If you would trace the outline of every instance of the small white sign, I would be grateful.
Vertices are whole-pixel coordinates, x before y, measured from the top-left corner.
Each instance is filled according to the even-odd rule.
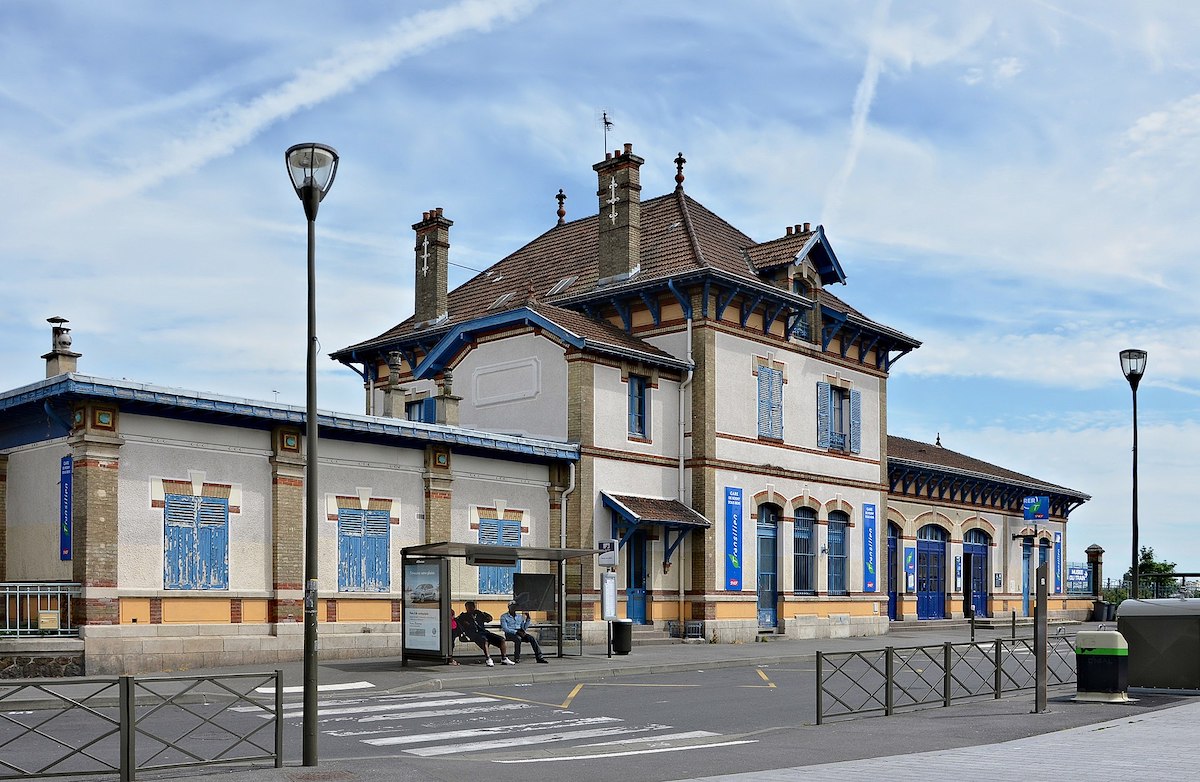
[[[603,572],[602,577],[601,604],[602,620],[610,621],[618,618],[617,613],[617,599],[616,574],[612,572]]]
[[[615,567],[618,563],[618,541],[615,539],[598,540],[597,547],[601,550],[597,558],[597,562],[600,567]]]

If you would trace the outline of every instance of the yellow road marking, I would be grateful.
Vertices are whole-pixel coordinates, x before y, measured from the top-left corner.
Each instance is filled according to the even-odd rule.
[[[761,679],[768,683],[765,685],[739,685],[744,688],[776,688],[776,684],[770,680],[763,669],[759,668],[757,672]]]
[[[547,706],[553,708],[568,708],[573,700],[585,685],[581,683],[575,686],[564,701],[560,704],[550,703],[511,696],[501,695],[493,693],[477,692],[473,694],[507,700]]]

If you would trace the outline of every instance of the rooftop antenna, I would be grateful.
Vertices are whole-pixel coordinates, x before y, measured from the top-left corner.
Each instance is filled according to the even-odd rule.
[[[603,128],[604,136],[604,152],[607,154],[609,150],[607,138],[608,136],[608,132],[613,126],[613,122],[608,118],[606,110],[602,110],[602,112],[600,120]]]

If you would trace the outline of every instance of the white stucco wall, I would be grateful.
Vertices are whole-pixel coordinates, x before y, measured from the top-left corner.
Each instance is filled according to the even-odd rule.
[[[10,453],[7,480],[7,548],[5,552],[8,581],[72,580],[72,562],[61,560],[59,547],[60,479],[61,458],[71,452],[64,439],[59,439],[17,449]]]
[[[229,514],[229,593],[261,595],[271,588],[270,536],[271,470],[270,432],[266,431],[125,414],[121,418],[121,434],[126,444],[121,448],[118,490],[119,527],[118,585],[124,595],[159,594],[164,588],[164,509],[152,507],[154,483],[163,479],[186,480],[201,472],[206,482],[234,485],[240,491],[239,512]],[[185,590],[171,590],[169,594],[179,594]]]
[[[481,343],[468,352],[454,370],[454,393],[464,399],[460,404],[460,425],[470,428],[563,441],[567,431],[567,366],[562,348],[547,338],[530,333],[499,340]]]
[[[598,447],[638,454],[648,454],[677,458],[679,447],[678,436],[679,382],[659,377],[658,388],[649,388],[649,442],[630,437],[628,422],[629,384],[622,378],[620,368],[599,365],[595,366],[594,417],[595,427],[594,442]]]

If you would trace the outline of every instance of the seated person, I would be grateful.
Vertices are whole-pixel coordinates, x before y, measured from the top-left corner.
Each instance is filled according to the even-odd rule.
[[[521,615],[516,614],[517,602],[510,602],[506,613],[501,616],[501,627],[506,639],[513,642],[514,646],[513,662],[518,664],[520,660],[522,640],[528,642],[533,650],[537,663],[548,663],[543,654],[537,639],[527,631],[530,620],[528,612]]]
[[[502,665],[515,665],[513,661],[508,658],[506,643],[502,637],[488,630],[485,625],[494,618],[489,614],[477,609],[474,601],[466,601],[464,605],[465,611],[456,618],[458,630],[467,638],[479,646],[484,653],[486,666],[494,667],[494,663],[488,649],[489,644],[499,648],[502,656]]]

